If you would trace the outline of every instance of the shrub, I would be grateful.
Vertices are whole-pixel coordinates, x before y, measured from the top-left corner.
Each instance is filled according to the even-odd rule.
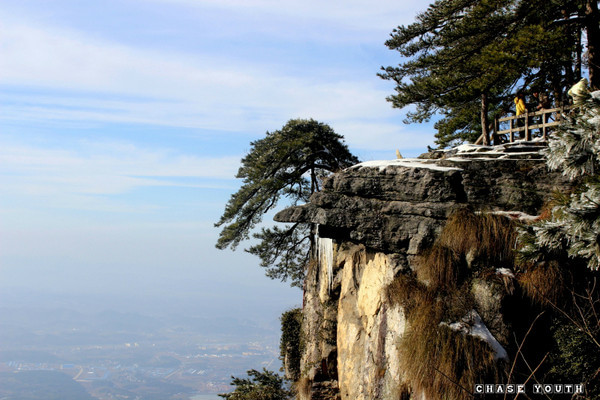
[[[297,381],[300,376],[300,361],[302,352],[303,342],[301,338],[302,311],[299,307],[291,310],[284,312],[280,318],[281,322],[280,356],[284,366],[286,377],[291,380]]]

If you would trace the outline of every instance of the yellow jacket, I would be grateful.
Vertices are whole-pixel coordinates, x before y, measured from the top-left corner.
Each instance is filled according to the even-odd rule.
[[[516,115],[519,116],[526,113],[526,106],[524,101],[523,98],[515,97],[514,100],[514,102],[516,106]]]

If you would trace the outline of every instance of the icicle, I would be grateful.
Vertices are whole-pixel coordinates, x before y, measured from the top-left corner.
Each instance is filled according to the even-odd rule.
[[[326,268],[327,274],[328,288],[330,292],[332,288],[333,274],[333,242],[331,238],[322,238],[317,235],[318,253],[318,259],[321,266]]]

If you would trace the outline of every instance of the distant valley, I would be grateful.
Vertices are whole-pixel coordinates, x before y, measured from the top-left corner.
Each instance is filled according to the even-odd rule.
[[[88,312],[44,305],[35,306],[30,304],[10,306],[5,304],[0,310],[0,398],[15,400],[87,400],[94,399],[169,400],[208,399],[200,396],[230,391],[231,375],[242,376],[248,369],[265,367],[276,370],[280,367],[278,343],[279,329],[276,321],[270,323],[254,319],[193,317],[178,314],[148,315],[137,312],[124,312],[109,310]]]

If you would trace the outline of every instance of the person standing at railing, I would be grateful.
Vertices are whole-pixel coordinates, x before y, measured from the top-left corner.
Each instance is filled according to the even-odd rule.
[[[552,108],[551,105],[549,98],[545,93],[537,92],[533,92],[533,96],[538,102],[537,106],[536,107],[536,111],[539,111]]]
[[[522,91],[518,91],[516,96],[514,99],[514,101],[516,109],[516,119],[517,127],[521,127],[525,125],[525,120],[521,116],[525,115],[527,111],[526,105],[524,99],[525,97],[523,92]]]
[[[535,111],[543,112],[545,110],[551,109],[551,103],[548,96],[544,93],[540,92],[533,92],[533,96],[538,102],[537,107],[536,105]],[[551,113],[543,113],[543,117],[539,118],[540,123],[547,124],[551,117]],[[540,135],[543,135],[544,128],[540,128],[539,131]]]

